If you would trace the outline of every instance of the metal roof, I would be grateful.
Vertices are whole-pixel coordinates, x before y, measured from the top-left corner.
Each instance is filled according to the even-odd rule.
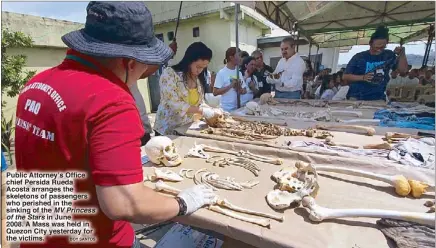
[[[435,21],[435,1],[406,1],[339,1],[331,2],[323,1],[286,1],[282,2],[274,1],[268,2],[254,2],[255,9],[266,18],[281,28],[289,32],[297,31],[313,43],[321,47],[336,47],[354,45],[368,44],[369,38],[376,27],[383,24],[384,25],[390,27],[390,42],[393,43],[407,42],[421,39],[427,35],[425,30],[429,25]]]

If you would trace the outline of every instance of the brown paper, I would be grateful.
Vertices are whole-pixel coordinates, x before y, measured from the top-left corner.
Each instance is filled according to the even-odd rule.
[[[303,207],[285,210],[285,221],[282,223],[272,220],[270,229],[247,223],[204,209],[200,210],[188,217],[180,218],[182,223],[212,230],[254,246],[271,248],[286,247],[317,247],[321,248],[330,247],[338,248],[343,247],[375,247],[379,248],[388,247],[386,239],[382,233],[376,229],[376,219],[364,218],[330,220],[319,223],[313,223],[308,220],[308,213]],[[269,191],[273,190],[275,183],[269,178],[272,174],[285,166],[293,166],[295,162],[299,160],[327,165],[335,165],[391,175],[396,174],[402,174],[407,177],[426,181],[434,184],[435,171],[406,167],[399,165],[388,165],[375,159],[357,160],[345,158],[336,159],[335,157],[316,154],[296,152],[286,150],[232,142],[234,143],[186,137],[173,137],[180,154],[184,156],[195,143],[208,145],[226,149],[247,150],[256,154],[284,158],[284,166],[256,162],[262,169],[257,178],[251,172],[239,167],[215,167],[199,158],[185,158],[182,165],[170,169],[178,173],[181,168],[197,170],[203,168],[207,168],[223,177],[234,177],[236,181],[259,180],[260,184],[251,189],[240,191],[218,190],[217,194],[222,198],[226,198],[232,203],[241,207],[273,214],[280,214],[268,206],[265,197]],[[423,204],[426,199],[415,199],[398,197],[395,193],[393,188],[385,183],[372,180],[332,173],[321,173],[319,181],[320,185],[320,190],[316,200],[320,206],[332,208],[375,208],[391,210],[424,212],[428,209]],[[179,183],[167,183],[179,189],[184,189],[194,185],[193,179],[186,179]],[[144,175],[152,173],[152,167],[144,167]],[[153,183],[147,182],[146,185],[153,187]],[[145,166],[154,166],[151,162]]]

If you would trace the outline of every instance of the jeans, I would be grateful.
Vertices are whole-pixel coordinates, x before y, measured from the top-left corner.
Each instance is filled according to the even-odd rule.
[[[301,91],[284,92],[278,91],[276,89],[275,94],[275,98],[292,99],[301,99]]]

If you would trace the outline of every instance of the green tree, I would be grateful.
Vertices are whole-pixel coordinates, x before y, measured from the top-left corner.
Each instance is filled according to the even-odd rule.
[[[32,38],[21,32],[15,32],[5,29],[2,30],[1,53],[1,95],[5,93],[10,97],[14,97],[18,95],[23,87],[36,72],[37,71],[30,71],[24,70],[24,65],[25,67],[27,57],[24,55],[7,55],[6,52],[8,48],[32,47],[33,43]],[[7,153],[11,164],[12,164],[12,155],[11,153],[12,139],[15,127],[13,117],[9,120],[6,120],[5,116],[2,112],[1,126],[2,132],[1,138],[2,146],[1,150]],[[5,101],[1,101],[2,109],[5,107]]]
[[[26,64],[27,56],[19,54],[20,55],[7,55],[6,52],[8,48],[32,47],[33,43],[31,37],[21,32],[13,32],[7,29],[2,30],[1,55],[2,55],[1,62],[1,90],[2,96],[5,92],[9,97],[14,97],[18,95],[23,86],[37,71],[27,71],[23,69]],[[2,100],[2,107],[5,107],[5,102]]]

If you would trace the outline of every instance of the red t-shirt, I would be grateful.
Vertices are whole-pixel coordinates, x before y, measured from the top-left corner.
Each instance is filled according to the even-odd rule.
[[[96,207],[99,212],[95,215],[74,215],[73,219],[85,219],[90,221],[99,242],[94,244],[76,243],[69,244],[68,237],[55,236],[47,237],[45,243],[22,243],[21,248],[39,247],[50,248],[89,247],[131,247],[134,240],[134,230],[128,221],[112,221],[100,210],[96,194],[95,185],[106,186],[133,184],[143,180],[140,152],[140,139],[145,133],[133,98],[126,84],[111,72],[104,68],[96,61],[85,55],[69,50],[66,59],[58,66],[39,73],[28,82],[20,94],[17,105],[15,138],[16,162],[18,171],[85,171],[89,176],[84,180],[75,180],[75,191],[89,193],[90,200],[77,202],[72,206]],[[70,60],[68,56],[76,57]]]

